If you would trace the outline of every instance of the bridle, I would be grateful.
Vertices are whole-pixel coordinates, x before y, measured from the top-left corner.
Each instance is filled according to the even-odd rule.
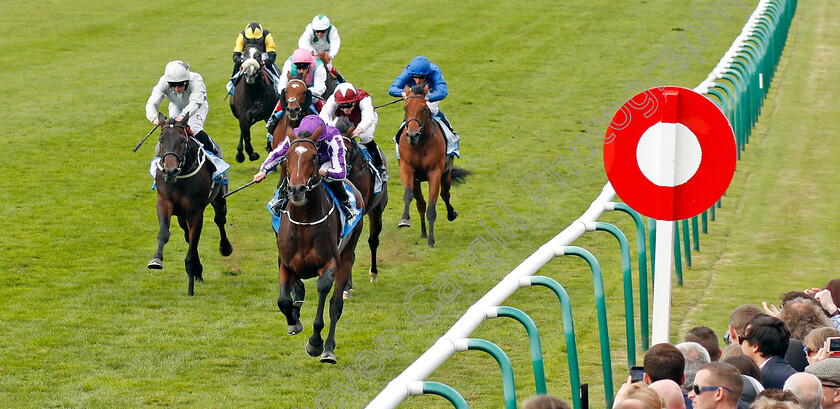
[[[298,101],[297,97],[292,96],[286,98],[286,106],[288,107],[291,103],[296,102],[300,102],[300,111],[296,114],[299,115],[303,113],[309,108],[304,106],[305,101]],[[304,96],[308,88],[306,84],[303,80],[299,79],[291,79],[287,85],[287,89],[292,83],[299,83],[303,86],[304,90]],[[292,110],[287,109],[290,120],[296,121],[301,118],[298,116],[294,116],[291,111]],[[288,95],[288,92],[285,93]]]
[[[409,119],[406,114],[404,116],[404,120],[406,128],[406,133],[409,124],[412,120],[418,122],[419,127],[418,134],[423,135],[424,124],[428,121],[431,115],[428,116],[421,121],[420,119],[413,117]],[[425,103],[425,95],[409,95],[411,96],[406,96],[406,100],[413,98],[420,98],[424,99],[424,104],[423,113],[428,112],[429,108]]]
[[[181,172],[184,166],[190,151],[190,145],[188,142],[189,135],[187,126],[176,124],[166,124],[161,127],[161,138],[162,140],[163,129],[170,128],[181,128],[183,131],[183,135],[181,138],[181,143],[184,147],[183,155],[179,155],[173,151],[169,151],[161,155],[157,167],[162,173],[164,170],[163,163],[167,156],[172,155],[178,160],[178,165],[175,170],[176,178],[181,179],[188,178],[194,176],[202,168],[206,158],[202,149],[197,149],[198,152],[197,157],[198,163],[192,171],[186,174],[182,175]]]
[[[319,224],[327,220],[334,211],[336,207],[334,201],[330,200],[331,206],[327,214],[318,220],[311,222],[302,222],[294,220],[286,209],[281,209],[281,212],[286,214],[290,222],[296,225],[310,226]],[[317,188],[322,179],[318,170],[318,166],[315,166],[315,170],[303,188],[303,194],[307,194]],[[292,149],[292,146],[297,143],[307,143],[312,144],[316,151],[316,159],[318,154],[318,144],[309,139],[303,138],[298,138],[291,142],[288,149]]]

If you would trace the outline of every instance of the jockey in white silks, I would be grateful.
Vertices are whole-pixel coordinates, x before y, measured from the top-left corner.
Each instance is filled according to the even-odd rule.
[[[306,26],[298,41],[298,47],[304,49],[310,50],[313,55],[321,57],[326,65],[327,70],[335,77],[338,82],[346,82],[341,75],[333,66],[332,61],[338,53],[340,48],[341,42],[337,27],[333,26],[328,17],[321,13],[313,18],[312,22]]]

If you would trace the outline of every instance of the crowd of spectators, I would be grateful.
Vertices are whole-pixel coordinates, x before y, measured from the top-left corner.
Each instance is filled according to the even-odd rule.
[[[830,347],[832,337],[840,344],[840,279],[832,279],[824,287],[782,294],[779,307],[762,301],[762,306],[742,305],[734,309],[729,317],[729,324],[723,333],[723,349],[715,330],[706,326],[699,326],[687,331],[683,342],[674,345],[662,343],[651,346],[644,355],[644,380],[634,382],[629,376],[616,395],[612,409],[840,409],[840,348],[834,352]],[[538,396],[523,403],[523,409],[566,409],[568,405],[556,397]]]

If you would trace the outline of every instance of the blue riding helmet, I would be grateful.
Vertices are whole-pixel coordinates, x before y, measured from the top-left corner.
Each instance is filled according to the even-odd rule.
[[[429,75],[431,71],[431,67],[429,59],[423,56],[417,56],[412,59],[407,68],[408,68],[409,74],[414,75]]]

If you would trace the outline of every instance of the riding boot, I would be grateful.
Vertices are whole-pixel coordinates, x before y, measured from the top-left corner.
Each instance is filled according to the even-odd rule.
[[[387,181],[387,169],[382,158],[381,153],[375,141],[371,140],[370,142],[362,144],[370,155],[374,166],[376,167],[380,174],[380,176],[383,181]]]
[[[288,180],[287,178],[282,178],[280,182],[277,189],[278,193],[277,195],[277,199],[272,199],[271,206],[272,213],[281,218],[282,212],[285,208],[288,201],[288,196],[286,191]]]
[[[348,219],[355,218],[359,211],[351,204],[349,196],[345,188],[342,180],[331,180],[325,182],[328,187],[333,193],[343,209],[345,214],[348,215]]]
[[[338,83],[342,83],[346,82],[343,76],[339,73],[335,67],[331,67],[330,72],[336,80]]]
[[[220,150],[205,131],[202,130],[194,135],[194,138],[200,142],[203,145],[205,150],[207,150],[216,156],[222,158],[221,150]]]

